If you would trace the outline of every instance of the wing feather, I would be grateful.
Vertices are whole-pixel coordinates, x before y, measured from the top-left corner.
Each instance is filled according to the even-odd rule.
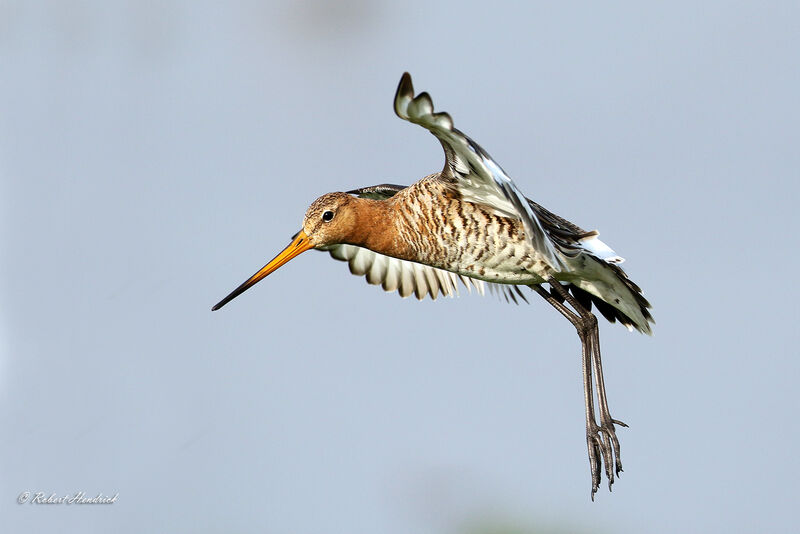
[[[494,160],[479,145],[453,126],[453,121],[449,114],[442,112],[435,113],[431,97],[426,91],[415,96],[410,74],[404,73],[400,81],[395,97],[394,108],[400,118],[424,127],[440,140],[447,158],[440,178],[453,186],[465,200],[486,206],[503,215],[520,219],[525,230],[526,237],[534,248],[541,253],[547,263],[556,270],[564,270],[565,265],[553,243],[549,238],[535,212],[512,180]]]
[[[400,286],[399,293],[403,298],[410,296],[414,292],[415,286],[413,278],[413,269],[411,266],[403,265],[401,269]]]
[[[373,285],[381,285],[386,292],[396,291],[403,297],[414,295],[419,301],[429,295],[433,301],[440,296],[453,297],[458,295],[458,286],[459,280],[470,293],[474,289],[483,296],[487,287],[494,293],[516,301],[516,297],[513,292],[524,299],[518,289],[513,286],[486,282],[422,264],[407,261],[383,255],[362,247],[346,244],[339,244],[326,249],[333,258],[341,261],[348,262],[351,273],[366,277],[367,282]]]
[[[363,275],[368,272],[374,260],[369,255],[362,252],[363,249],[356,252],[356,253],[349,263],[351,273],[355,275]]]
[[[386,277],[387,271],[387,260],[386,256],[377,256],[374,260],[367,274],[367,280],[369,284],[374,285],[381,284]]]
[[[400,274],[401,268],[399,263],[395,262],[387,261],[387,267],[385,277],[382,284],[381,283],[383,289],[388,292],[392,292],[398,290],[400,282]]]

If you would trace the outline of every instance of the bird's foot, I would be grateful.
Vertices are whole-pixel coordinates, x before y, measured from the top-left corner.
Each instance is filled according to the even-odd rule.
[[[627,427],[626,423],[607,417],[601,417],[601,424],[599,425],[593,421],[587,425],[587,441],[592,481],[591,497],[593,501],[600,484],[603,469],[608,481],[609,492],[611,491],[615,476],[619,477],[623,470],[620,455],[620,444],[615,432],[615,425]]]

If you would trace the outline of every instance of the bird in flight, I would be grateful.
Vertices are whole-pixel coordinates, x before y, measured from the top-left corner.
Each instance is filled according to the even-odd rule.
[[[486,287],[504,294],[508,300],[526,299],[519,286],[528,286],[575,326],[582,345],[582,371],[592,500],[599,487],[604,470],[609,489],[622,470],[616,426],[628,426],[613,418],[609,410],[601,361],[598,323],[591,306],[612,323],[618,321],[629,329],[651,335],[651,307],[636,284],[630,280],[619,264],[624,260],[598,238],[598,231],[587,231],[553,213],[523,195],[519,188],[486,151],[455,127],[449,113],[435,111],[429,93],[415,94],[410,75],[404,72],[394,98],[394,112],[401,118],[426,129],[439,139],[445,153],[445,168],[408,186],[385,184],[326,194],[315,200],[306,211],[301,229],[283,251],[213,307],[215,311],[304,251],[311,249],[328,251],[334,258],[348,262],[352,274],[365,275],[368,282],[406,297],[412,294],[419,298],[455,295],[458,282],[483,294]]]

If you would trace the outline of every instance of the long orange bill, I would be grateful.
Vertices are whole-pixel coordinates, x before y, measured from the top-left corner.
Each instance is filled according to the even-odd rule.
[[[290,244],[272,260],[213,307],[211,311],[216,311],[280,267],[298,255],[310,249],[314,246],[306,234],[301,230],[294,238]]]

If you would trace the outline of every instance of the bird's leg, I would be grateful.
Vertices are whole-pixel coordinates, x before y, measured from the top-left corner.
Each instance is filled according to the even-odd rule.
[[[605,471],[610,487],[614,480],[614,470],[611,465],[616,467],[617,475],[622,468],[619,459],[619,442],[615,435],[614,422],[608,411],[604,385],[602,381],[602,370],[599,364],[599,331],[596,317],[586,309],[557,281],[551,277],[547,280],[551,287],[551,293],[538,286],[532,286],[534,290],[542,296],[575,326],[582,343],[584,391],[585,398],[587,442],[592,480],[592,499],[598,488],[601,476],[601,461],[605,467]],[[592,368],[594,368],[598,394],[598,402],[601,414],[601,425],[596,422],[594,408],[594,397],[592,387]],[[564,304],[565,300],[576,311],[574,312]]]
[[[592,387],[592,367],[591,340],[585,327],[585,320],[564,304],[563,299],[559,299],[539,285],[529,286],[548,302],[575,326],[582,343],[582,368],[585,404],[587,445],[592,483],[592,501],[599,486],[601,478],[601,466],[603,462],[608,463],[609,459],[604,456],[606,448],[603,440],[599,437],[598,426],[595,419],[594,398]],[[554,281],[550,285],[559,283]]]
[[[579,314],[584,321],[585,334],[589,339],[591,348],[592,362],[595,378],[596,390],[600,415],[600,423],[599,427],[593,420],[592,431],[587,435],[587,439],[594,439],[602,447],[606,475],[609,482],[609,491],[614,481],[614,472],[618,477],[622,470],[619,441],[615,432],[615,423],[624,426],[628,426],[623,423],[615,420],[610,416],[603,377],[599,339],[599,326],[595,316],[585,308],[556,281],[552,278],[547,281],[551,284],[552,289],[568,302]]]
[[[599,327],[596,322],[592,333],[593,343],[595,347],[594,351],[593,366],[594,371],[601,429],[606,432],[611,442],[615,464],[614,469],[618,478],[623,470],[621,462],[619,441],[615,433],[615,424],[624,427],[629,427],[626,423],[615,419],[611,416],[606,395],[606,391],[604,382],[599,339]],[[611,478],[608,483],[611,484]]]

